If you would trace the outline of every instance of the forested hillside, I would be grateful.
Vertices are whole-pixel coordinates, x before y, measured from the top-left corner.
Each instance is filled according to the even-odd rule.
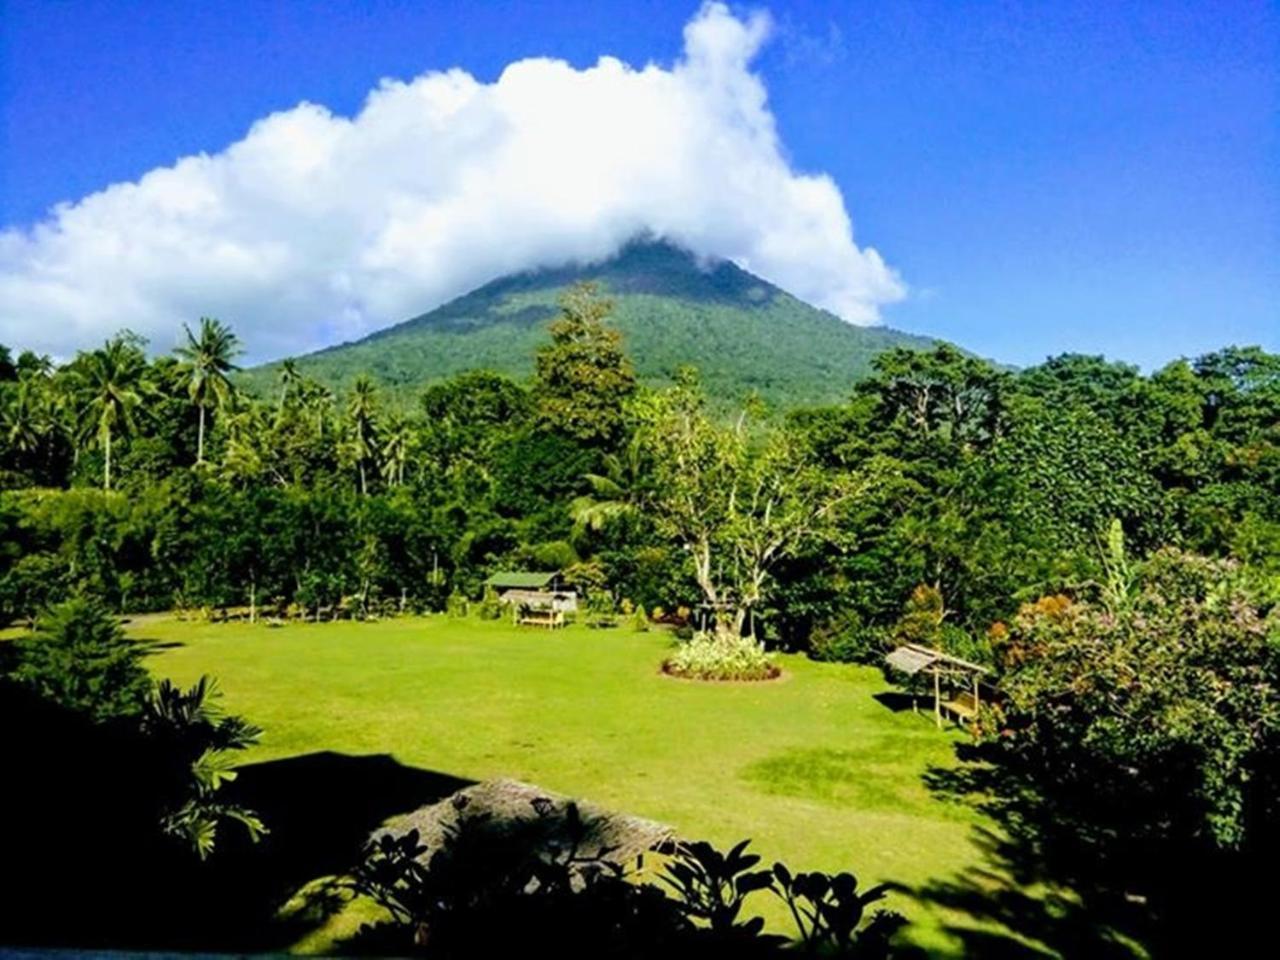
[[[532,272],[499,279],[430,312],[354,343],[341,345],[294,360],[300,372],[341,393],[363,372],[398,398],[410,398],[425,383],[473,369],[487,369],[522,380],[532,372],[534,351],[547,340],[547,323],[555,316],[558,297],[575,282],[594,281],[615,301],[612,322],[623,335],[641,381],[651,384],[668,383],[681,364],[698,365],[710,395],[730,402],[755,391],[777,408],[843,400],[851,383],[869,373],[874,355],[897,346],[930,347],[933,340],[882,327],[855,327],[809,305],[727,261],[700,264],[691,254],[666,243],[636,242],[605,263]],[[260,393],[270,392],[280,364],[272,364],[244,373],[243,383]]]

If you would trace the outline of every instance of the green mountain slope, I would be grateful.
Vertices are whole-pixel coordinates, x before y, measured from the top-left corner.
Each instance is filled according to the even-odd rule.
[[[648,383],[665,383],[682,363],[698,366],[711,396],[732,401],[756,390],[775,407],[834,401],[847,396],[852,382],[865,375],[875,354],[895,346],[927,348],[936,341],[890,329],[854,327],[724,260],[707,266],[682,249],[660,242],[635,242],[601,264],[529,272],[496,280],[435,310],[355,342],[332,347],[297,360],[300,371],[340,391],[358,374],[366,372],[406,399],[427,382],[469,369],[486,368],[522,378],[532,373],[534,351],[547,337],[545,329],[563,289],[579,280],[596,280],[616,303],[612,321],[621,332],[641,378]],[[272,364],[246,373],[249,387],[268,391],[278,365]]]

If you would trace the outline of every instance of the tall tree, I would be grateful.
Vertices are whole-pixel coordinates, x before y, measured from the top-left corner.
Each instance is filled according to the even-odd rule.
[[[368,494],[367,466],[375,458],[378,411],[378,400],[376,388],[371,378],[362,373],[354,382],[348,399],[347,408],[349,434],[349,451],[358,468],[361,493]]]
[[[291,395],[301,387],[304,381],[294,359],[290,358],[283,361],[280,369],[279,380],[281,391],[279,405],[279,409],[283,410]]]
[[[123,333],[107,342],[104,347],[78,357],[71,373],[77,434],[82,442],[96,440],[104,452],[104,489],[111,489],[112,448],[113,440],[118,434],[133,432],[137,427],[136,411],[151,391],[146,376],[146,360],[137,338]]]
[[[199,413],[197,464],[204,464],[204,445],[206,429],[206,411],[211,407],[224,408],[234,391],[228,375],[237,368],[233,361],[242,352],[238,339],[228,326],[213,318],[201,317],[198,337],[188,326],[184,325],[187,342],[175,351],[182,360],[181,368],[187,379],[188,394]]]
[[[699,385],[684,372],[675,388],[655,395],[640,404],[637,440],[645,451],[650,482],[642,488],[640,506],[661,532],[686,550],[705,604],[721,613],[716,627],[723,638],[740,636],[752,612],[760,606],[777,566],[804,546],[833,537],[839,509],[870,491],[876,471],[872,465],[856,473],[832,474],[816,464],[807,449],[782,430],[760,437],[750,437],[747,412],[732,426],[723,426],[707,414]]]
[[[405,471],[412,453],[415,435],[411,423],[402,415],[392,415],[387,418],[381,444],[382,472],[384,481],[390,486],[403,486]]]
[[[537,352],[535,393],[538,420],[546,428],[563,433],[585,443],[609,446],[617,442],[624,430],[624,404],[635,392],[637,378],[622,346],[621,335],[605,323],[613,308],[612,302],[601,296],[594,283],[578,283],[561,298],[561,314],[550,326],[551,342]]]

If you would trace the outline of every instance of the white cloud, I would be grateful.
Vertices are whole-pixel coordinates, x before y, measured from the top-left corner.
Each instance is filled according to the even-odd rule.
[[[903,284],[874,249],[857,247],[840,191],[828,176],[796,173],[785,158],[761,81],[749,65],[770,31],[766,14],[737,18],[721,3],[706,3],[684,29],[684,56],[672,66],[636,69],[608,56],[584,71],[550,58],[514,62],[490,85],[460,70],[427,73],[409,82],[384,80],[353,119],[309,103],[266,117],[220,154],[192,156],[53,210],[39,225],[0,233],[0,342],[66,355],[127,326],[167,350],[183,322],[213,314],[233,324],[257,359],[302,352],[399,322],[513,270],[603,258],[642,230],[678,242],[701,255],[727,258],[856,324],[877,323],[879,306],[903,297]]]

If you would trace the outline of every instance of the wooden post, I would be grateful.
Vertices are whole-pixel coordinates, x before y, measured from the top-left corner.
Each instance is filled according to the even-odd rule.
[[[940,674],[936,667],[933,671],[934,681],[935,707],[935,722],[938,729],[942,729],[942,721],[940,703]]]

